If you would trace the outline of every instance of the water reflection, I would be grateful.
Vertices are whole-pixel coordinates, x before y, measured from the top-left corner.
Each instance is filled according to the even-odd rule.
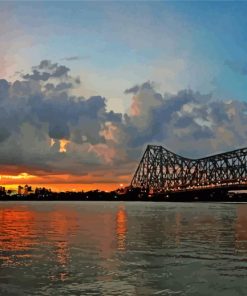
[[[26,207],[18,207],[14,208],[7,208],[0,210],[0,215],[1,219],[0,224],[0,235],[1,265],[14,265],[27,264],[28,262],[20,259],[30,259],[32,255],[31,252],[37,243],[36,240],[34,228],[34,222],[35,218],[33,212]]]
[[[175,218],[176,224],[175,233],[175,237],[176,245],[179,245],[180,241],[181,224],[181,220],[182,218],[181,213],[177,212],[179,213],[176,213]]]
[[[50,260],[54,260],[56,266],[55,270],[50,272],[52,273],[50,277],[51,280],[59,280],[64,281],[68,279],[69,273],[70,253],[70,249],[69,242],[73,241],[70,236],[77,228],[77,212],[69,210],[65,212],[63,208],[56,207],[54,210],[49,213],[49,218],[50,224],[48,225],[48,229],[47,242],[51,241],[50,244],[52,250],[50,254]]]
[[[36,295],[134,295],[164,295],[179,292],[183,295],[224,295],[221,283],[226,277],[231,279],[224,284],[224,289],[231,295],[237,295],[232,292],[236,281],[240,291],[247,289],[247,285],[242,282],[247,270],[246,254],[247,250],[247,205],[204,204],[106,203],[57,203],[9,204],[0,204],[0,295],[9,295],[2,291],[1,285],[19,285],[20,294]],[[211,281],[217,291],[214,294],[206,284]],[[32,280],[32,289],[27,285]]]
[[[127,214],[124,206],[120,206],[117,213],[116,218],[116,229],[117,245],[117,249],[120,251],[125,251],[126,249],[126,244],[127,226]]]
[[[242,204],[237,206],[237,216],[235,229],[236,233],[235,238],[235,246],[237,251],[246,252],[247,252],[247,204]]]
[[[46,212],[38,211],[33,209],[28,206],[13,206],[15,207],[4,208],[0,210],[0,247],[1,253],[0,260],[2,266],[23,266],[34,265],[42,260],[44,262],[49,261],[55,263],[51,266],[56,267],[56,275],[51,271],[50,279],[58,279],[65,280],[68,275],[68,271],[70,256],[69,251],[70,247],[68,242],[71,241],[70,234],[74,232],[77,226],[76,221],[76,211],[70,212],[62,212],[59,208]]]

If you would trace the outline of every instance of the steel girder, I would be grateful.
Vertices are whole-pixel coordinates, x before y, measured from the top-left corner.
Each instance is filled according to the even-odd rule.
[[[145,151],[131,182],[131,187],[140,188],[148,192],[164,192],[174,190],[181,190],[197,188],[202,188],[212,186],[222,186],[232,184],[247,183],[247,148],[240,149],[207,157],[196,159],[185,158],[170,151],[161,146],[148,145]]]

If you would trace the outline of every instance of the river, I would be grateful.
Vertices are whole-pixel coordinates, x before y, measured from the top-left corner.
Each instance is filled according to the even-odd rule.
[[[247,287],[247,204],[205,203],[162,203],[140,202],[0,202],[0,295],[103,295],[107,296],[116,295],[196,295],[222,295],[227,296],[246,295]]]

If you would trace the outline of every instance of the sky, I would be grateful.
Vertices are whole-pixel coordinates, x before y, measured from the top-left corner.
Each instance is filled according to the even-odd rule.
[[[158,144],[187,157],[199,157],[247,146],[247,21],[246,17],[247,3],[243,2],[136,1],[63,2],[53,1],[5,2],[1,0],[0,5],[0,143],[0,183],[9,187],[24,184],[35,186],[44,185],[58,191],[63,190],[115,189],[121,184],[128,185],[147,144]]]

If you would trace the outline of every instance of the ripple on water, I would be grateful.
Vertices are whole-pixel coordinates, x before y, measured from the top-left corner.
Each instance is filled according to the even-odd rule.
[[[197,295],[245,295],[247,284],[245,280],[247,273],[247,221],[246,217],[247,205],[206,204],[134,203],[50,203],[0,203],[0,295],[139,295]]]

